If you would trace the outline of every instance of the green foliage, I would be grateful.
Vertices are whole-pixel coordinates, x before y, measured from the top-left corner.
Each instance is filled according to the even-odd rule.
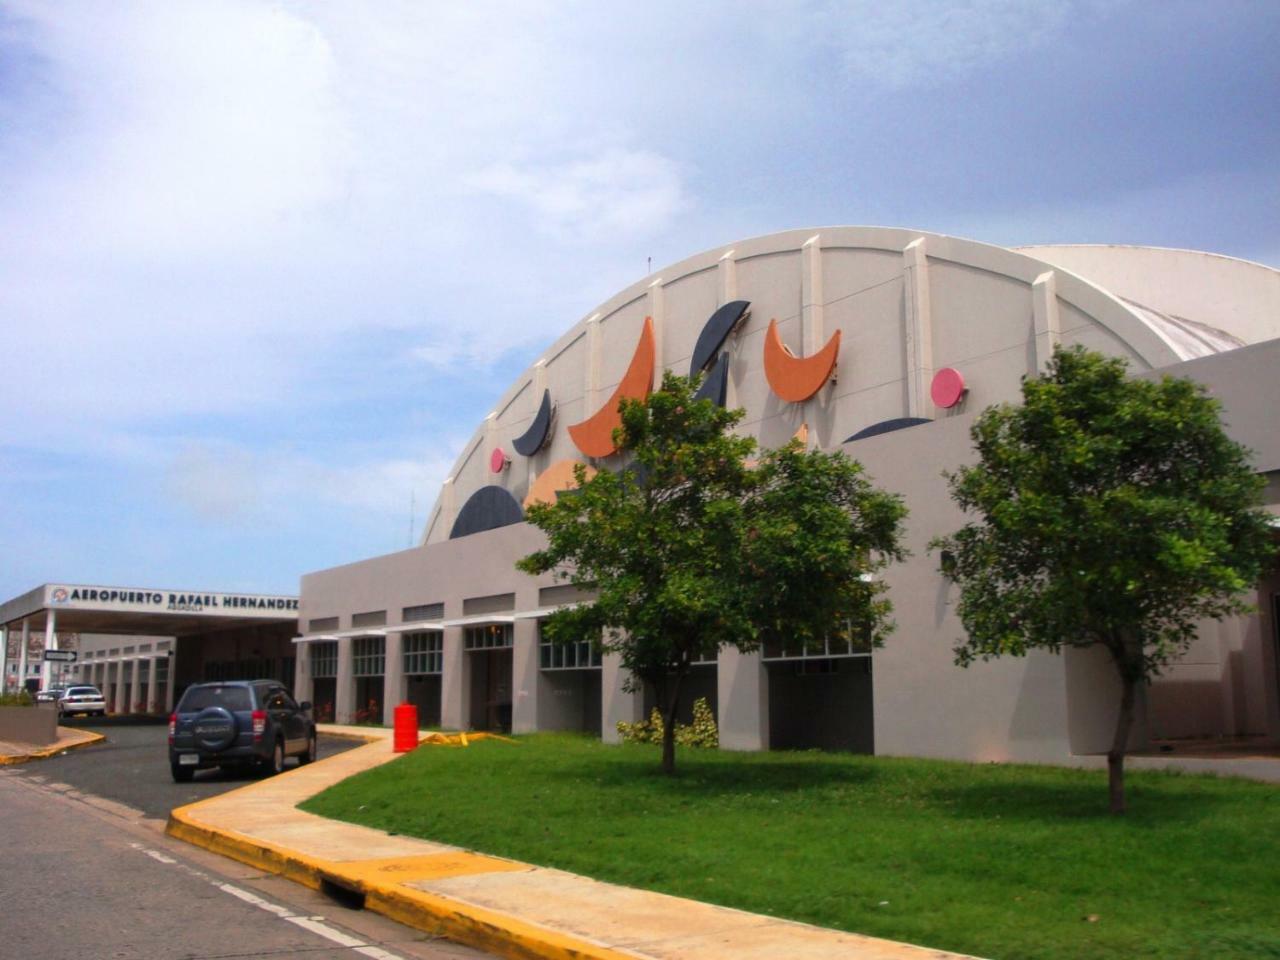
[[[548,547],[522,558],[516,566],[531,575],[549,572],[595,592],[595,601],[555,613],[544,624],[545,635],[555,643],[591,642],[619,655],[634,687],[649,683],[655,688],[669,744],[682,679],[696,661],[714,658],[724,645],[750,652],[771,636],[797,643],[854,635],[860,644],[879,645],[891,628],[889,604],[876,572],[903,555],[898,541],[905,510],[899,498],[874,489],[859,465],[838,453],[804,452],[797,443],[765,453],[754,463],[755,440],[732,432],[743,414],[694,397],[698,381],[667,373],[661,389],[642,401],[622,401],[622,427],[614,435],[627,460],[620,472],[602,470],[589,479],[578,469],[578,490],[551,503],[531,506],[527,519],[547,534]],[[664,769],[674,764],[664,751]]]
[[[1219,421],[1219,405],[1192,381],[1165,376],[1157,380],[1127,378],[1125,362],[1078,348],[1056,351],[1045,376],[1024,381],[1022,406],[1001,405],[984,411],[971,430],[980,462],[948,476],[954,500],[978,519],[932,545],[942,551],[942,571],[960,586],[959,615],[969,635],[954,648],[958,664],[1041,649],[1100,645],[1107,650],[1120,678],[1121,698],[1108,758],[1111,812],[1124,812],[1123,765],[1138,689],[1184,653],[1197,635],[1197,621],[1247,612],[1246,592],[1275,558],[1268,517],[1258,505],[1264,481],[1250,468],[1248,451],[1227,437]]]
[[[949,476],[953,497],[979,519],[932,545],[944,551],[944,572],[961,586],[959,613],[969,635],[955,650],[958,664],[1045,647],[1105,645],[1128,680],[1149,680],[1185,651],[1195,635],[1197,621],[1247,611],[1240,594],[1256,582],[1275,553],[1266,516],[1258,506],[1263,480],[1250,469],[1248,451],[1227,437],[1219,423],[1219,404],[1191,381],[1166,377],[1156,380],[1128,380],[1124,361],[1077,349],[1057,351],[1045,376],[1024,381],[1022,406],[1003,405],[986,410],[971,429],[980,461]]]
[[[35,705],[35,701],[31,694],[26,689],[22,689],[15,692],[4,692],[0,693],[0,706],[12,706],[27,707]]]
[[[692,723],[687,725],[679,722],[675,724],[675,742],[682,746],[706,748],[719,748],[718,731],[715,717],[706,698],[699,698],[694,701]],[[618,721],[617,730],[623,742],[634,743],[661,744],[663,737],[663,717],[656,706],[647,720],[634,723]]]

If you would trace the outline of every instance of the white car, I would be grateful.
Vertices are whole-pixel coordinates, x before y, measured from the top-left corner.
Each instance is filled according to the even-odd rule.
[[[106,703],[103,695],[97,687],[81,685],[68,687],[58,701],[58,710],[60,718],[78,714],[105,716],[106,710]]]

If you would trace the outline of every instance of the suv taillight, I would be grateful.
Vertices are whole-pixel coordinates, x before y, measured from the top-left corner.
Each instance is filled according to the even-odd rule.
[[[168,741],[171,746],[174,743],[177,720],[177,715],[175,711],[169,718],[168,725]]]
[[[252,712],[252,726],[253,738],[255,742],[260,741],[265,733],[267,718],[267,712],[260,710],[256,710]]]

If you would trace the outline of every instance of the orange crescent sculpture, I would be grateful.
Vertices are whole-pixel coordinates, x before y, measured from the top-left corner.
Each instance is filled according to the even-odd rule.
[[[618,409],[621,399],[644,399],[651,392],[655,365],[655,338],[652,317],[646,317],[642,331],[630,364],[610,399],[588,419],[568,427],[570,437],[581,452],[590,457],[606,457],[617,451],[612,434],[615,429],[621,426],[621,416]]]
[[[523,501],[523,505],[526,510],[535,503],[554,503],[559,492],[577,488],[574,469],[581,461],[565,459],[556,462],[539,474],[529,489]],[[592,467],[583,463],[585,467],[585,475],[588,480],[598,472]]]
[[[764,344],[764,365],[766,377],[773,392],[783,400],[799,403],[811,398],[831,377],[838,355],[842,331],[836,330],[828,341],[817,353],[805,358],[796,358],[782,341],[778,333],[776,319],[770,321]]]

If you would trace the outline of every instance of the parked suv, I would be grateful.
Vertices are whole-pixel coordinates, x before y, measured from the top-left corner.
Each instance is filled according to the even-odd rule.
[[[196,770],[233,765],[253,765],[273,775],[283,770],[286,756],[297,756],[303,765],[316,758],[316,730],[309,702],[297,703],[279,682],[258,680],[208,683],[188,686],[169,721],[169,757],[173,779],[178,782],[190,781]]]

